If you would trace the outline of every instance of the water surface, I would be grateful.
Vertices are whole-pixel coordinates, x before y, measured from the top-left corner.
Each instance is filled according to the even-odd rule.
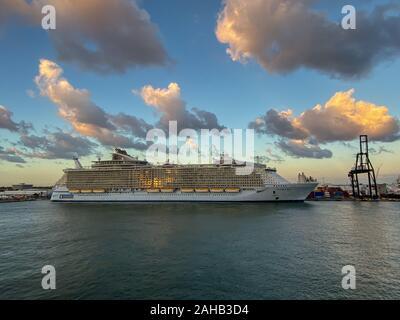
[[[0,299],[252,299],[301,299],[374,298],[379,299],[400,298],[400,203],[313,202],[300,204],[68,204],[38,201],[30,202],[0,204]],[[341,288],[341,268],[347,264],[355,265],[357,274],[357,290],[346,291]],[[57,272],[57,290],[46,291],[41,288],[41,268],[46,264],[54,265]]]

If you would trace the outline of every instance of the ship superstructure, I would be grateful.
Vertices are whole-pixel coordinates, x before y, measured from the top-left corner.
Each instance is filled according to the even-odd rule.
[[[226,163],[222,157],[218,163],[189,165],[172,164],[154,165],[129,155],[123,149],[115,149],[111,160],[95,160],[90,168],[84,168],[76,158],[74,169],[64,169],[64,175],[56,185],[51,199],[55,201],[82,202],[86,201],[95,202],[118,202],[122,201],[137,202],[191,201],[210,202],[287,201],[303,201],[318,184],[314,182],[292,184],[276,173],[276,169],[269,168],[261,164],[254,164],[254,169],[250,174],[238,175],[236,169],[246,164],[238,164],[233,161]]]

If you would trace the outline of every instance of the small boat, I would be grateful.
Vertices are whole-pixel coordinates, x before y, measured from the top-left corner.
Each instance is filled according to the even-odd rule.
[[[161,189],[161,192],[164,193],[173,193],[174,191],[174,189],[172,188],[165,188]]]
[[[70,193],[79,193],[82,191],[78,189],[79,190],[69,190]]]
[[[209,191],[209,189],[207,188],[196,188],[195,191],[197,193],[208,193]]]
[[[150,193],[159,193],[160,191],[160,189],[147,189],[147,192]]]
[[[181,191],[183,193],[193,193],[194,191],[194,189],[192,188],[182,188]]]

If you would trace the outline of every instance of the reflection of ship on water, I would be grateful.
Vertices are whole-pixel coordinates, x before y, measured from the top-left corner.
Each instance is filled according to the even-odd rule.
[[[53,192],[51,200],[59,202],[82,202],[86,201],[95,202],[164,202],[169,201],[202,202],[227,202],[304,201],[309,194],[317,186],[318,182],[309,182],[291,183],[279,175],[275,169],[269,168],[262,164],[255,163],[251,174],[238,175],[236,171],[247,164],[238,164],[234,161],[226,162],[222,156],[219,163],[209,164],[183,165],[166,163],[162,165],[154,165],[130,156],[125,150],[115,149],[111,160],[94,161],[90,168],[83,168],[78,159],[75,159],[75,169],[64,169],[64,175],[56,185]]]

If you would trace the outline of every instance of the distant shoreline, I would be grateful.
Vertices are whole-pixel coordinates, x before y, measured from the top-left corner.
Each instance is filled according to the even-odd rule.
[[[7,203],[20,202],[35,201],[38,199],[6,199],[2,200],[4,199],[0,200],[0,204],[3,203]]]

